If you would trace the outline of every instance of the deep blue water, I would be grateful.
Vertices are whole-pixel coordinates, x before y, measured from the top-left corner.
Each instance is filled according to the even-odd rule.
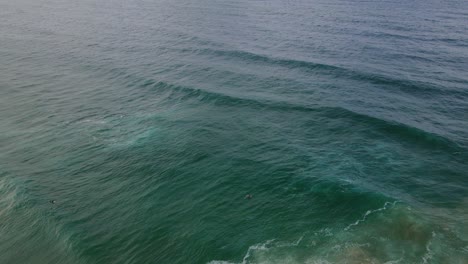
[[[468,263],[468,1],[385,1],[303,0],[293,1],[223,0],[104,0],[100,1],[40,0],[0,1],[0,264],[84,263],[212,263]]]

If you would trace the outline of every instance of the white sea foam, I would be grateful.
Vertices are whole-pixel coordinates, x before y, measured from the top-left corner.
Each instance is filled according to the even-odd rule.
[[[78,123],[89,123],[95,125],[103,125],[107,124],[107,121],[106,121],[102,119],[85,119]]]
[[[347,226],[347,227],[343,230],[348,231],[351,227],[359,225],[360,223],[365,221],[369,215],[388,209],[388,207],[389,205],[394,206],[396,203],[396,201],[392,203],[388,202],[385,202],[384,206],[380,208],[373,210],[368,210],[361,219],[359,219],[355,222]]]
[[[403,258],[402,258],[395,260],[391,260],[384,263],[385,264],[396,264],[401,263],[402,260],[403,262]]]
[[[424,264],[425,263],[429,263],[433,256],[433,251],[431,250],[432,242],[432,241],[436,236],[435,232],[432,232],[432,239],[429,240],[426,246],[426,252],[422,258]]]
[[[394,226],[383,226],[378,223],[371,225],[363,233],[343,231],[343,229],[335,230],[324,228],[315,232],[306,233],[294,241],[285,241],[271,240],[250,246],[244,256],[237,264],[254,263],[258,264],[297,263],[378,263],[383,264],[422,263],[433,263],[439,255],[439,239],[443,238],[443,234],[439,236],[433,231],[431,236],[427,229],[409,215],[397,213]],[[369,219],[372,214],[392,208],[398,202],[387,202],[381,207],[367,212],[357,221],[350,225],[347,230]],[[418,255],[413,255],[413,251],[406,255],[405,250],[399,241],[408,238],[407,242],[414,246],[425,248],[422,252],[418,250]],[[234,264],[228,261],[213,261],[209,263]],[[400,229],[406,230],[407,225],[409,229],[400,234]],[[457,255],[452,260],[462,258]],[[325,236],[332,234],[329,238]]]
[[[270,249],[267,246],[272,243],[275,239],[271,239],[263,243],[257,244],[254,245],[249,247],[245,256],[244,257],[242,262],[240,263],[244,264],[247,263],[248,259],[250,258],[252,250],[253,251],[262,251]]]
[[[274,247],[294,247],[299,245],[303,239],[304,237],[304,235],[302,236],[297,240],[293,242],[279,242],[275,243]]]
[[[1,217],[7,214],[14,206],[17,199],[17,189],[6,179],[8,178],[1,178],[0,181],[0,217]]]
[[[333,232],[332,232],[331,228],[324,228],[314,233],[317,236],[322,236],[329,237],[333,236]]]
[[[299,245],[302,241],[304,237],[303,235],[295,241],[291,242],[276,242],[275,244],[275,239],[268,240],[262,243],[260,243],[253,245],[249,247],[240,264],[243,264],[251,263],[250,258],[254,257],[253,256],[254,252],[265,251],[266,251],[277,248],[291,247],[295,247]],[[209,262],[209,264],[239,264],[234,262],[218,260],[214,260]],[[265,263],[261,261],[260,261],[260,263]]]

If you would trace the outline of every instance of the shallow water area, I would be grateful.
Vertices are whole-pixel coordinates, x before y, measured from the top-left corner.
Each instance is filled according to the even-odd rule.
[[[33,0],[0,1],[0,239],[0,263],[59,264],[220,263],[468,263],[468,31],[468,4],[464,1],[263,1],[113,0],[93,1]]]

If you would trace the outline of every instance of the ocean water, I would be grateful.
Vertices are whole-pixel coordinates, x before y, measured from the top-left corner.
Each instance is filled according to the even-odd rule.
[[[255,0],[81,0],[0,0],[0,264],[279,263],[431,263],[468,264],[468,1],[453,1]]]

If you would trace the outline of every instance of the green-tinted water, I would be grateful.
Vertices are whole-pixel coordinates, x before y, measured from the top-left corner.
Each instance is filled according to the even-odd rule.
[[[467,37],[466,20],[468,5],[462,1],[447,3],[428,2],[262,1],[127,1],[115,0],[95,1],[23,0],[13,2],[0,1],[0,205],[0,263],[78,263],[468,263],[468,161],[468,120]]]

